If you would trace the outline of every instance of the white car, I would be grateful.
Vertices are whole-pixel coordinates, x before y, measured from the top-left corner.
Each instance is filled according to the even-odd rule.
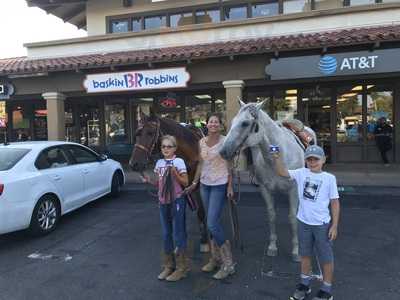
[[[124,172],[120,163],[99,154],[84,146],[75,143],[51,141],[29,142],[13,143],[6,145],[0,144],[0,234],[29,228],[32,233],[40,235],[54,231],[61,216],[107,194],[117,196],[125,180]]]

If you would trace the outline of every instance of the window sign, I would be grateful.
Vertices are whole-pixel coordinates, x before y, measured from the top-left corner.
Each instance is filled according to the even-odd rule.
[[[14,92],[14,86],[12,84],[8,83],[0,83],[0,99],[9,99],[12,94],[13,96]]]
[[[142,90],[155,89],[182,88],[187,87],[187,83],[190,79],[190,75],[183,66],[182,68],[176,68],[162,69],[138,71],[132,71],[117,73],[93,74],[87,75],[84,82],[84,86],[88,93],[96,93],[116,91]]]
[[[285,58],[273,59],[270,64],[266,66],[265,71],[271,80],[292,79],[302,78],[325,77],[348,75],[373,74],[377,73],[398,72],[400,68],[400,51],[397,49],[387,49],[385,50],[365,51],[334,54],[306,56],[302,56]]]
[[[5,101],[0,101],[0,128],[2,128],[6,127],[6,105]]]

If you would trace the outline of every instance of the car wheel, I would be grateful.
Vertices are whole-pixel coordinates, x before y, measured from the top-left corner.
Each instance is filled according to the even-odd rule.
[[[118,197],[120,194],[121,190],[121,186],[122,180],[121,175],[117,172],[115,172],[112,179],[111,187],[111,191],[110,195],[113,197]]]
[[[38,201],[33,211],[30,226],[30,232],[35,235],[44,235],[49,233],[53,231],[56,227],[58,223],[60,216],[60,212],[58,200],[53,196],[49,195],[45,195]]]

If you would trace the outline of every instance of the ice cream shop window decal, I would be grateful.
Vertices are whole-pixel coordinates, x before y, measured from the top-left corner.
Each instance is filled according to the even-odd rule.
[[[171,97],[166,97],[160,100],[160,105],[165,108],[176,108],[177,106],[177,100],[175,98]]]
[[[178,68],[158,69],[153,70],[133,71],[114,73],[91,74],[87,75],[84,81],[84,86],[88,93],[99,93],[106,92],[127,91],[157,89],[182,88],[186,88],[191,76],[183,66]]]

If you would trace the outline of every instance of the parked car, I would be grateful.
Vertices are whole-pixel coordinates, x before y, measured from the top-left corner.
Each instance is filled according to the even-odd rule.
[[[41,142],[23,142],[0,145],[0,234],[29,228],[31,232],[38,235],[47,234],[55,229],[61,216],[107,194],[118,196],[125,180],[125,176],[121,164],[84,146],[75,143],[63,142],[43,141]]]

